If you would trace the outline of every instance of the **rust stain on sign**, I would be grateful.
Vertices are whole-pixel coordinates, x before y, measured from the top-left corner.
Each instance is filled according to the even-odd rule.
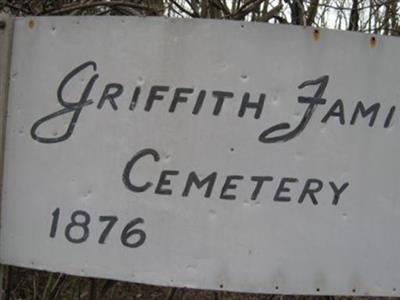
[[[29,29],[33,29],[35,26],[35,21],[33,20],[29,20],[28,23],[28,27]]]
[[[313,34],[314,41],[318,42],[320,39],[320,33],[319,29],[314,29]]]
[[[377,40],[375,36],[372,36],[370,39],[369,44],[370,48],[375,48],[377,44]]]

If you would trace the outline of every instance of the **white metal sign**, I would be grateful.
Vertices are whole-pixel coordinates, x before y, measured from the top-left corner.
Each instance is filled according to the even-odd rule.
[[[400,239],[396,231],[400,228],[399,140],[397,104],[400,98],[399,71],[400,39],[298,27],[197,20],[177,20],[157,18],[81,17],[16,18],[13,40],[6,136],[1,224],[0,257],[2,263],[87,276],[102,277],[153,284],[267,293],[400,295]]]

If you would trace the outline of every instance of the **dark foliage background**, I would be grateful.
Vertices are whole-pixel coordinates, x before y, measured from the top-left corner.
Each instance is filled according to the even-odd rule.
[[[121,15],[181,17],[190,18],[204,18],[240,20],[321,27],[344,30],[358,31],[377,34],[390,35],[400,35],[399,18],[399,0],[1,0],[0,5],[0,10],[19,16],[28,15]]]

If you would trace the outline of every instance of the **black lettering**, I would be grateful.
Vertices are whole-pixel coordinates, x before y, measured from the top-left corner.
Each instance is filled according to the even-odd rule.
[[[225,193],[229,190],[233,190],[237,188],[237,186],[236,184],[232,184],[231,181],[236,180],[241,180],[245,177],[238,175],[229,175],[231,176],[227,176],[224,184],[220,195],[220,199],[229,200],[235,200],[236,198],[236,196],[231,194],[227,194]]]
[[[338,99],[331,107],[327,113],[323,118],[321,122],[324,123],[326,123],[330,117],[338,117],[341,125],[345,125],[344,107],[343,103],[341,99]]]
[[[232,92],[220,91],[214,91],[213,90],[212,95],[217,98],[216,104],[214,108],[213,115],[219,115],[220,112],[222,108],[224,102],[226,98],[233,98],[234,94]]]
[[[102,95],[98,103],[97,108],[101,109],[107,99],[110,103],[111,107],[116,111],[118,108],[115,102],[115,98],[119,97],[122,93],[124,89],[122,85],[118,83],[110,83],[105,86],[105,87]],[[110,91],[114,89],[114,93]]]
[[[141,158],[147,155],[151,155],[157,163],[158,160],[159,162],[160,157],[157,151],[149,148],[150,149],[144,149],[135,154],[132,158],[126,165],[123,172],[123,182],[126,187],[130,190],[134,192],[143,192],[147,190],[153,184],[150,182],[148,182],[141,186],[134,185],[131,181],[130,179],[130,175],[133,167],[136,162]]]
[[[392,119],[396,108],[395,106],[392,106],[390,109],[388,114],[384,123],[384,128],[388,128],[391,124]]]
[[[261,133],[259,137],[259,141],[263,143],[268,143],[285,142],[290,140],[294,138],[300,134],[305,128],[309,122],[317,106],[318,105],[322,105],[326,103],[326,99],[323,99],[322,97],[329,81],[329,76],[325,75],[315,80],[306,81],[299,85],[298,89],[303,89],[304,87],[309,86],[318,85],[318,88],[313,97],[304,97],[302,96],[298,97],[298,102],[303,104],[308,103],[309,104],[298,126],[291,131],[281,135],[277,136],[269,137],[272,133],[283,130],[290,129],[290,123],[280,123],[269,128],[265,130]]]
[[[318,205],[318,202],[315,196],[315,193],[318,193],[323,187],[323,183],[321,180],[317,179],[308,179],[306,182],[302,192],[299,198],[298,203],[303,203],[303,202],[305,198],[308,194],[311,200],[314,205]],[[313,184],[316,184],[317,186],[313,188],[311,188],[312,183]]]
[[[167,186],[170,185],[171,181],[167,179],[167,176],[175,176],[179,174],[179,171],[175,170],[165,170],[161,172],[157,186],[155,190],[156,195],[157,194],[166,195],[170,195],[172,194],[172,190],[163,188],[163,186]]]
[[[251,200],[256,200],[259,194],[264,183],[264,182],[273,180],[273,177],[269,176],[253,176],[252,175],[251,180],[256,182],[256,185],[251,196]]]
[[[339,189],[334,182],[329,182],[330,185],[333,191],[334,195],[332,203],[332,205],[337,205],[339,201],[339,199],[344,190],[349,186],[349,183],[347,182],[343,184]]]
[[[274,197],[274,201],[284,202],[288,202],[292,200],[291,199],[290,196],[282,196],[281,193],[288,192],[290,192],[290,188],[285,186],[286,183],[294,183],[298,182],[298,180],[297,178],[283,177],[285,178],[282,178],[279,185]]]
[[[150,90],[148,98],[146,102],[145,108],[145,111],[150,111],[152,107],[154,100],[158,100],[160,101],[164,99],[164,95],[157,94],[160,92],[168,92],[170,88],[168,87],[170,86],[152,86]]]
[[[61,82],[58,88],[57,93],[57,98],[60,105],[65,108],[44,117],[40,119],[34,123],[31,129],[31,137],[35,140],[41,143],[56,143],[64,141],[68,139],[72,134],[81,112],[84,107],[92,104],[94,101],[88,98],[95,82],[99,76],[98,74],[93,75],[86,86],[78,102],[69,102],[65,101],[63,97],[63,93],[64,89],[71,79],[88,67],[92,67],[95,72],[97,68],[96,62],[89,61],[82,64],[74,69],[69,73],[66,76]],[[65,133],[60,136],[54,137],[42,137],[37,134],[38,128],[44,123],[59,116],[66,114],[72,112],[72,117],[66,129]]]
[[[205,198],[209,198],[211,196],[212,190],[216,180],[217,175],[217,171],[212,173],[202,180],[200,180],[195,172],[190,172],[184,190],[182,194],[182,196],[187,197],[189,194],[191,187],[193,184],[199,189],[203,187],[205,185],[207,185],[206,191],[204,195]]]
[[[355,124],[358,114],[360,114],[364,118],[368,116],[369,114],[373,114],[370,118],[369,125],[371,127],[373,126],[378,113],[380,106],[379,102],[372,105],[367,109],[366,110],[362,101],[359,101],[357,104],[351,119],[350,124],[353,125]]]
[[[175,110],[178,102],[184,103],[182,102],[187,102],[188,98],[186,96],[182,96],[182,94],[192,94],[194,90],[195,89],[189,88],[177,88],[175,91],[171,104],[169,110],[170,113],[173,113]]]
[[[195,106],[193,109],[192,113],[193,115],[197,115],[200,111],[206,95],[206,91],[205,90],[201,90],[199,93]]]
[[[141,87],[139,86],[137,86],[134,91],[134,93],[132,97],[131,102],[129,106],[129,110],[133,111],[135,108],[137,104],[138,98],[140,94],[141,90]]]
[[[90,224],[90,220],[91,220],[90,216],[86,211],[78,210],[79,211],[74,211],[71,216],[71,222],[66,226],[65,231],[65,235],[68,241],[72,243],[77,243],[77,244],[85,242],[89,237],[89,229],[88,225]],[[82,233],[81,237],[74,238],[72,235],[73,228],[80,228],[82,229]],[[79,222],[78,217],[82,218]]]
[[[250,97],[250,95],[247,91],[243,96],[242,102],[240,108],[238,115],[239,117],[243,117],[247,108],[250,108],[255,109],[255,119],[259,119],[263,110],[263,108],[265,100],[266,95],[264,94],[260,94],[258,102],[251,102],[249,101]]]

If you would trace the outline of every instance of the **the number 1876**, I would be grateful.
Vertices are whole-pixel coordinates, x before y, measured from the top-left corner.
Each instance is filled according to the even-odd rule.
[[[90,232],[89,226],[91,222],[91,217],[89,213],[83,210],[75,210],[70,217],[70,221],[65,228],[65,236],[68,241],[76,244],[85,242],[89,238]],[[121,233],[120,240],[123,245],[130,248],[136,248],[142,245],[146,239],[146,233],[141,229],[133,228],[139,224],[144,224],[144,219],[139,217],[132,220],[125,226]],[[105,244],[107,238],[111,232],[114,226],[118,221],[118,217],[111,215],[106,215],[102,216],[99,216],[98,223],[105,223],[105,226],[98,240],[98,244]],[[52,214],[52,219],[49,237],[51,238],[55,238],[57,234],[60,216],[60,208],[56,208]]]

